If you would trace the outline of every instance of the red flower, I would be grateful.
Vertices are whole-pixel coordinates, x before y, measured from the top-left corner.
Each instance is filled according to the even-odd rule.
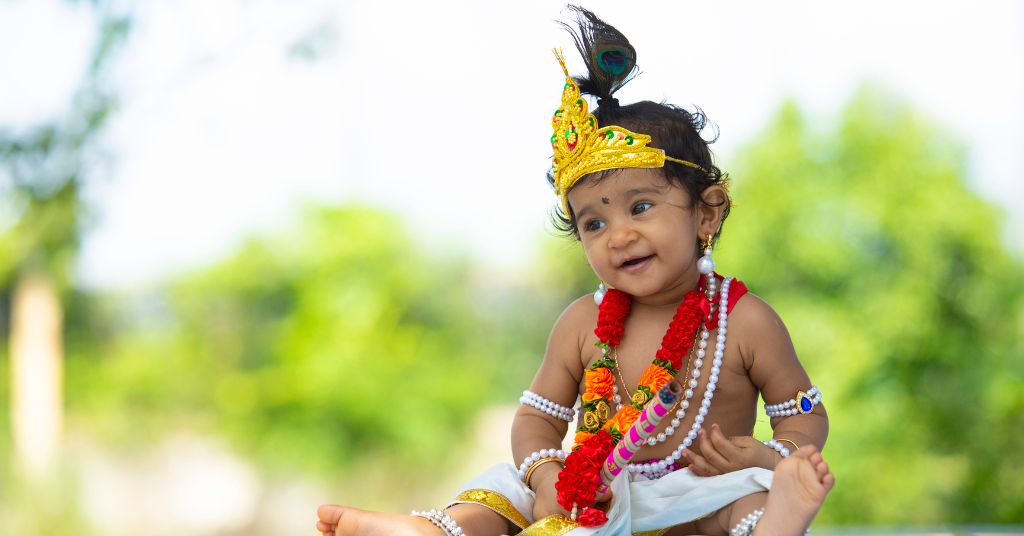
[[[577,517],[577,521],[583,526],[592,527],[603,525],[608,521],[606,514],[602,511],[596,508],[586,508],[583,514]]]
[[[566,465],[559,474],[559,478],[555,485],[559,504],[564,508],[571,511],[574,505],[581,508],[588,506],[593,503],[600,480],[600,474],[601,466],[611,451],[615,444],[614,438],[606,431],[602,430],[566,458]]]
[[[629,315],[632,297],[616,289],[609,289],[604,297],[599,307],[599,316],[595,333],[600,340],[611,346],[617,346],[624,331],[624,320]]]

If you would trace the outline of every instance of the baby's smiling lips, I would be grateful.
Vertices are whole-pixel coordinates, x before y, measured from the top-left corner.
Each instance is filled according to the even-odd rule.
[[[628,258],[620,264],[620,268],[629,273],[635,273],[643,269],[650,261],[654,256],[653,254],[646,256],[637,256]]]

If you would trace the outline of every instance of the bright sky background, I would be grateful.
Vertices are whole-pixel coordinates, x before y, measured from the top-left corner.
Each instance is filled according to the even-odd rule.
[[[105,288],[142,284],[228,256],[245,235],[287,227],[304,201],[336,203],[358,200],[402,213],[427,248],[461,247],[508,271],[528,262],[555,199],[542,178],[550,159],[548,118],[557,105],[563,77],[550,48],[565,47],[571,70],[583,67],[567,36],[552,20],[560,17],[561,2],[342,2],[323,0],[155,0],[137,2],[135,26],[115,70],[121,101],[106,140],[116,162],[112,178],[92,184],[89,193],[99,216],[86,238],[81,263],[84,284]],[[1024,251],[1024,2],[861,1],[853,2],[615,2],[600,0],[584,4],[625,33],[636,47],[643,74],[616,95],[625,103],[646,99],[701,106],[722,131],[715,149],[725,170],[737,149],[756,136],[787,95],[792,97],[826,126],[862,83],[869,81],[900,94],[968,145],[972,188],[1012,214],[1005,240]],[[95,33],[91,8],[52,0],[0,0],[0,127],[24,127],[62,116],[83,73]]]

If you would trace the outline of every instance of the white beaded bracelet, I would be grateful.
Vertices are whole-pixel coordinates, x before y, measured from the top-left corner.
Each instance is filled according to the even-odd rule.
[[[425,518],[444,531],[447,536],[463,536],[463,531],[454,520],[449,516],[440,512],[435,509],[431,509],[430,512],[420,512],[412,510],[411,515]]]
[[[790,450],[782,445],[783,444],[773,439],[762,442],[768,447],[773,449],[781,454],[784,459],[790,455]]]
[[[534,463],[542,459],[547,458],[556,457],[564,461],[569,453],[566,452],[560,449],[542,449],[541,451],[535,452],[526,458],[519,468],[518,473],[520,479],[525,483],[526,474],[530,466]]]
[[[778,417],[809,413],[820,402],[822,395],[817,386],[813,386],[808,392],[799,391],[795,398],[783,403],[777,404],[765,404],[765,411],[769,417]]]
[[[541,411],[560,419],[571,423],[575,420],[576,412],[573,408],[560,405],[532,391],[526,390],[520,400],[521,404],[527,404]]]

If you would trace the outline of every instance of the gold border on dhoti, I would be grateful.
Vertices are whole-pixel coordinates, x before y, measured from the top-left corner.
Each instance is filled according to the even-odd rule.
[[[581,526],[578,522],[573,521],[561,515],[552,515],[539,520],[525,528],[518,536],[561,536],[570,531]]]
[[[484,489],[472,489],[462,492],[449,503],[449,507],[457,503],[475,503],[486,507],[497,513],[521,528],[525,528],[530,524],[527,518],[517,510],[507,498],[496,492]]]
[[[661,536],[668,532],[672,527],[667,527],[665,528],[635,533],[634,532],[633,536]]]

